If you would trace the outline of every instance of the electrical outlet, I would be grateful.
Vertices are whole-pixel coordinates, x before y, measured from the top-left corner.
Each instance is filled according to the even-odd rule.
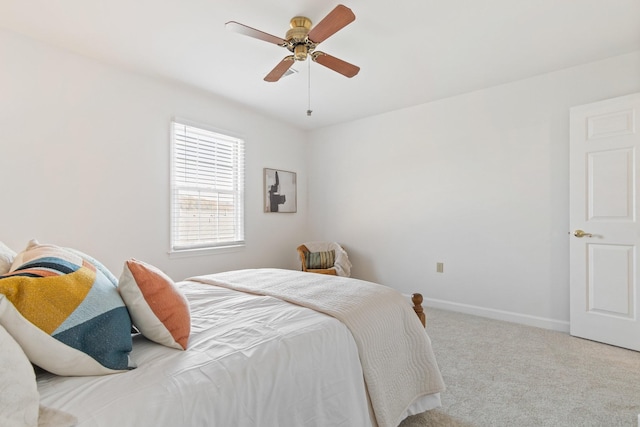
[[[444,264],[442,262],[438,262],[436,265],[436,271],[439,273],[443,273],[444,271]]]

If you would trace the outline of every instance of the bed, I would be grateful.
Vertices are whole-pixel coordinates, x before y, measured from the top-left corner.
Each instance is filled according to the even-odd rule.
[[[389,288],[360,280],[278,269],[250,269],[193,277],[173,285],[188,303],[191,327],[185,349],[161,345],[140,334],[133,334],[130,358],[137,367],[108,375],[61,376],[37,368],[37,387],[40,407],[50,409],[71,417],[77,426],[355,426],[396,426],[407,416],[440,406],[440,393],[444,387],[425,331],[406,298]]]

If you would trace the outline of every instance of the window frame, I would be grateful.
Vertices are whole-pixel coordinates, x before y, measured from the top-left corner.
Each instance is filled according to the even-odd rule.
[[[170,216],[169,237],[170,243],[169,252],[170,256],[185,256],[237,250],[245,246],[245,158],[244,152],[245,142],[242,136],[204,124],[195,122],[177,117],[170,121],[170,193],[169,202]],[[178,161],[177,149],[178,141],[178,127],[184,127],[185,131],[192,127],[199,133],[207,133],[213,141],[217,140],[223,142],[235,144],[234,151],[237,157],[233,163],[233,191],[222,191],[213,184],[209,187],[201,186],[205,193],[214,194],[233,194],[234,203],[233,239],[226,239],[218,240],[219,233],[217,231],[211,240],[205,242],[189,244],[182,241],[177,237],[179,232],[177,228],[179,219],[177,213],[178,209],[177,202],[179,190],[189,189],[194,190],[194,184],[179,184],[177,178],[179,170],[177,165]],[[200,155],[195,158],[202,158]]]

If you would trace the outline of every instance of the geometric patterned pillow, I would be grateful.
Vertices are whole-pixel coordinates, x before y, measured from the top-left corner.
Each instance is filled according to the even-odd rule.
[[[335,250],[319,252],[309,252],[305,254],[306,268],[309,269],[327,269],[333,267],[335,262]]]
[[[101,375],[126,370],[135,367],[128,357],[132,348],[130,316],[114,284],[100,269],[77,254],[60,247],[31,242],[26,250],[16,256],[11,272],[0,277],[0,294],[7,298],[0,299],[0,322],[21,346],[31,361],[42,368],[58,375]]]
[[[191,324],[189,304],[183,293],[167,275],[156,267],[135,259],[131,259],[125,262],[118,286],[121,295],[129,311],[134,325],[143,336],[157,343],[184,351],[187,348]]]

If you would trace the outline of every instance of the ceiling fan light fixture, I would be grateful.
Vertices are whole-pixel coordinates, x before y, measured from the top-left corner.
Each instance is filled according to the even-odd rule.
[[[295,59],[295,60],[299,61],[303,61],[306,60],[308,53],[308,49],[306,45],[304,44],[299,44],[294,47],[294,51],[293,51]]]

